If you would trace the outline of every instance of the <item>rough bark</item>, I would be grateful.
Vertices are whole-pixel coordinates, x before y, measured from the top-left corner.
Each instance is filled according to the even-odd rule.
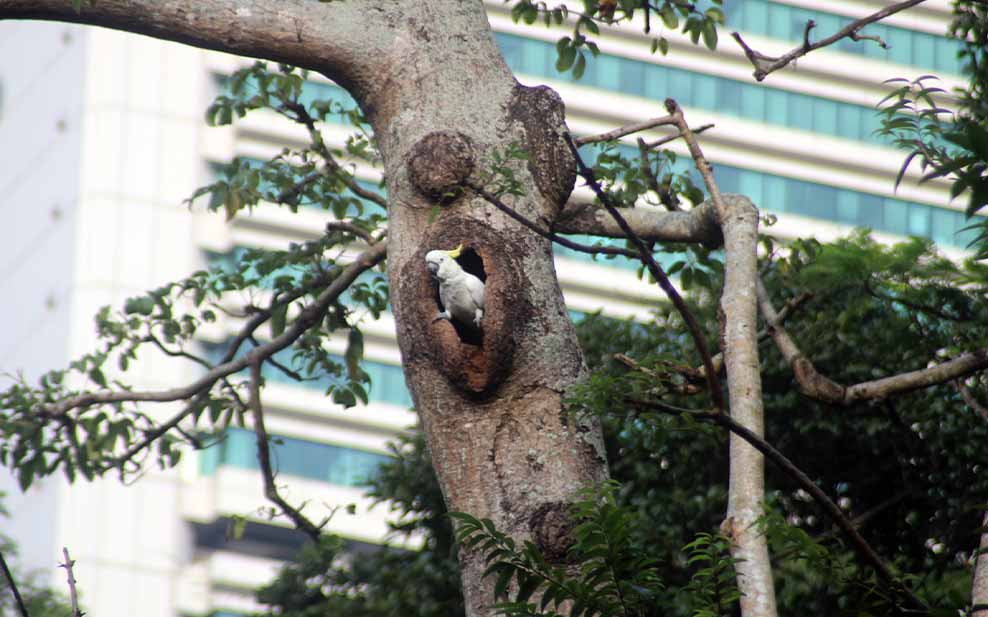
[[[586,374],[584,362],[556,280],[550,244],[472,193],[446,194],[464,181],[480,182],[494,151],[525,143],[531,157],[514,171],[524,181],[527,194],[513,205],[530,220],[552,222],[567,200],[574,181],[574,162],[562,135],[565,127],[562,101],[551,89],[520,87],[502,59],[491,34],[482,1],[398,0],[385,3],[356,0],[326,3],[298,0],[97,0],[76,15],[67,0],[0,0],[0,18],[50,19],[105,26],[214,49],[295,64],[324,73],[348,88],[366,112],[378,139],[388,180],[389,209],[388,264],[393,306],[406,377],[423,423],[448,508],[492,519],[499,528],[540,545],[548,555],[562,555],[568,545],[569,505],[576,491],[607,476],[599,425],[573,423],[561,405],[567,389]],[[448,321],[431,321],[437,311],[436,291],[423,262],[427,250],[452,248],[461,243],[486,276],[487,297],[482,339],[466,341]],[[475,553],[460,554],[468,615],[491,615],[493,581],[480,579],[484,565]],[[433,221],[429,215],[438,202],[442,210]]]
[[[972,585],[972,595],[973,615],[979,616],[988,615],[988,510],[983,519],[979,545],[975,563]]]

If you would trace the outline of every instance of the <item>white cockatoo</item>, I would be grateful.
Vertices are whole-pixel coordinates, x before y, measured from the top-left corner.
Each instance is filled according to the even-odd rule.
[[[439,280],[439,294],[443,309],[434,319],[455,319],[460,323],[466,325],[474,324],[478,329],[484,313],[485,284],[479,278],[463,269],[456,260],[463,248],[462,244],[451,251],[433,250],[427,253],[425,259],[429,272]]]

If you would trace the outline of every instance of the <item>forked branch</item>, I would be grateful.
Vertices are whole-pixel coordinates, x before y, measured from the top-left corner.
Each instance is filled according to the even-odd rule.
[[[886,49],[890,46],[877,36],[860,34],[861,29],[870,24],[881,20],[895,13],[919,4],[925,0],[905,0],[905,1],[890,5],[866,17],[853,21],[830,36],[813,43],[810,42],[810,33],[816,25],[814,21],[808,21],[804,30],[803,43],[781,56],[776,57],[768,56],[753,49],[746,43],[738,32],[733,32],[732,36],[742,48],[747,58],[754,68],[753,75],[757,81],[762,81],[769,74],[788,65],[797,59],[817,49],[828,46],[844,38],[849,38],[854,41],[871,40]]]
[[[867,400],[880,400],[890,396],[952,381],[988,368],[988,348],[967,352],[951,360],[922,369],[848,386],[840,384],[819,372],[810,359],[806,357],[782,324],[763,283],[758,279],[756,289],[760,308],[775,344],[793,372],[800,390],[804,395],[822,402],[844,406]]]

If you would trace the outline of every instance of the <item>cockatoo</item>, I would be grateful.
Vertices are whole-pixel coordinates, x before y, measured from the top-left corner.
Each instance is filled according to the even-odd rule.
[[[474,324],[478,329],[484,313],[484,305],[485,285],[478,277],[464,270],[455,260],[462,253],[462,244],[455,249],[449,251],[437,250],[428,251],[425,258],[428,270],[439,280],[439,295],[444,310],[438,314],[434,320],[445,319],[455,319],[460,323],[466,325]]]

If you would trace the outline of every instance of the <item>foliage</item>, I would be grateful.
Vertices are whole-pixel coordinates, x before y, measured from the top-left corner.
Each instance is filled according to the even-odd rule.
[[[587,66],[587,51],[595,58],[600,52],[593,38],[600,34],[600,25],[610,25],[642,20],[642,31],[651,38],[651,53],[659,51],[664,55],[668,52],[669,42],[662,33],[664,29],[675,32],[678,28],[696,44],[702,39],[705,46],[711,50],[716,49],[718,38],[717,27],[724,24],[725,16],[721,8],[722,0],[710,0],[704,10],[699,4],[680,0],[661,0],[655,3],[643,3],[638,0],[583,0],[581,11],[563,3],[554,6],[542,1],[518,0],[512,5],[511,16],[516,23],[520,21],[530,25],[540,21],[547,27],[572,25],[572,36],[562,36],[556,43],[557,57],[556,70],[562,73],[572,71],[574,78],[580,79]],[[661,23],[658,35],[651,35],[653,19]]]
[[[885,83],[901,84],[879,103],[883,126],[876,133],[890,137],[896,146],[909,152],[896,179],[897,186],[913,160],[917,160],[924,174],[922,181],[944,178],[952,181],[951,198],[967,195],[966,214],[971,218],[988,206],[988,89],[988,48],[985,43],[988,32],[988,5],[974,0],[956,0],[954,4],[955,19],[951,26],[952,35],[964,43],[959,54],[964,62],[963,69],[970,83],[958,92],[960,103],[956,113],[937,105],[934,97],[945,90],[927,84],[934,77],[926,74],[911,81],[898,78]],[[978,233],[971,243],[979,259],[988,258],[988,220],[978,216],[970,226]]]
[[[417,551],[384,546],[377,550],[352,552],[346,542],[336,537],[324,537],[320,544],[306,547],[295,562],[286,566],[275,580],[258,592],[258,600],[273,607],[269,614],[285,617],[303,617],[332,614],[374,617],[382,615],[406,615],[410,617],[461,617],[464,613],[459,580],[459,569],[453,547],[453,535],[422,432],[417,430],[412,434],[400,437],[390,450],[392,458],[369,483],[369,494],[383,503],[386,499],[399,518],[393,525],[393,540],[414,538],[422,540],[422,549]]]

